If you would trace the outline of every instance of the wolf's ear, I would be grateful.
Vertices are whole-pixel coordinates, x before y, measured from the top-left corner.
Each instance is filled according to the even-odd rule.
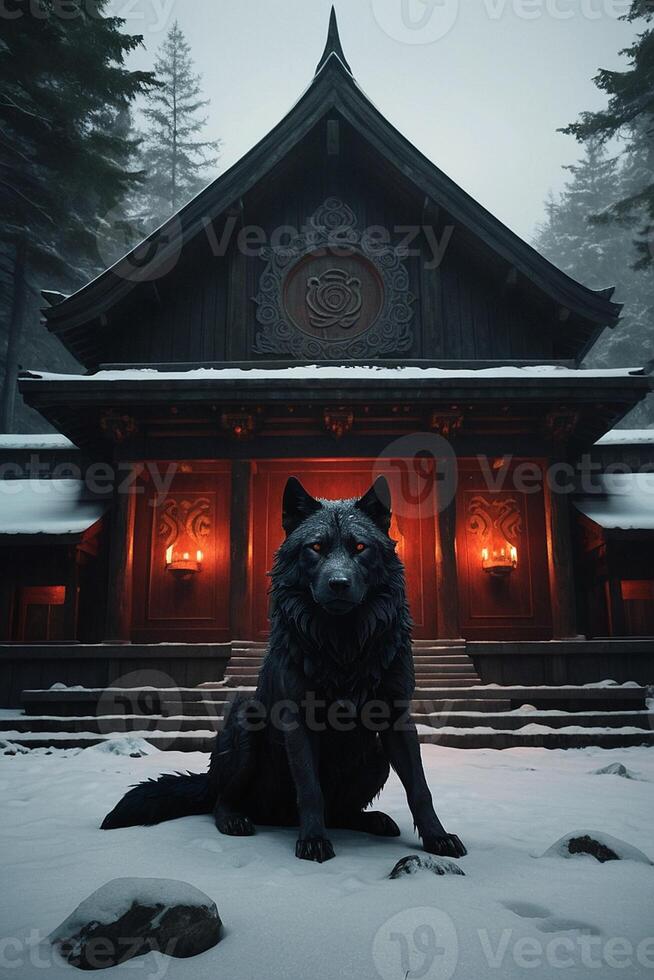
[[[309,494],[295,477],[290,477],[287,481],[283,497],[282,512],[282,524],[287,536],[293,531],[308,517],[313,513],[322,508],[322,504]]]
[[[356,502],[355,506],[365,514],[384,534],[389,532],[391,520],[391,497],[389,485],[385,477],[381,476],[375,482],[368,492]]]

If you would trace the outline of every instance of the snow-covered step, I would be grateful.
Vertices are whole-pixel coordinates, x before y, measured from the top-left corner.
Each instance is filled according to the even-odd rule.
[[[461,654],[453,652],[449,652],[435,653],[413,654],[413,660],[416,665],[428,663],[434,663],[438,664],[445,663],[466,663],[474,670],[473,661],[465,654]]]
[[[460,647],[464,648],[467,642],[463,639],[448,639],[444,638],[430,639],[419,639],[413,638],[412,642],[413,648],[418,648],[426,646],[453,647]]]
[[[497,730],[483,727],[466,729],[446,728],[435,730],[420,726],[419,739],[423,743],[459,748],[489,748],[500,749],[520,747],[538,747],[550,749],[595,747],[614,748],[641,745],[654,746],[654,732],[627,726],[619,729],[570,727],[556,730],[533,724],[528,731]],[[119,731],[100,734],[91,731],[71,733],[59,732],[24,733],[12,731],[4,733],[4,739],[18,745],[34,748],[84,748],[123,737],[124,733]],[[187,731],[139,730],[130,733],[129,737],[142,738],[157,748],[163,750],[211,752],[216,733],[211,728]]]
[[[416,690],[423,690],[436,687],[449,688],[449,687],[465,689],[469,687],[475,687],[482,683],[478,677],[471,676],[455,677],[444,677],[440,674],[416,674]]]
[[[439,730],[454,728],[467,730],[480,727],[498,730],[516,731],[536,725],[552,729],[570,728],[611,729],[637,728],[646,731],[652,731],[652,716],[646,711],[622,712],[504,712],[461,710],[456,702],[452,708],[447,707],[424,714],[418,706],[413,712],[415,723]],[[27,716],[20,712],[5,712],[0,719],[0,739],[7,731],[23,733],[76,733],[83,732],[105,734],[109,731],[128,733],[142,730],[167,732],[203,730],[219,731],[224,722],[224,709],[209,714],[156,716],[148,718],[138,715],[60,717],[54,716]]]
[[[105,735],[109,732],[114,733],[131,734],[144,731],[159,732],[180,732],[201,730],[209,732],[218,732],[224,724],[224,711],[218,714],[197,716],[190,715],[156,716],[147,719],[140,715],[126,716],[91,716],[69,717],[43,716],[20,716],[10,719],[6,717],[0,719],[0,740],[8,738],[7,733],[36,734],[52,733],[72,735],[82,733]]]
[[[500,730],[520,731],[533,725],[538,725],[553,729],[568,728],[572,726],[597,730],[605,728],[620,729],[629,727],[651,732],[653,718],[648,711],[618,712],[559,712],[555,711],[535,712],[525,712],[518,710],[507,712],[479,712],[461,711],[456,704],[452,710],[437,711],[429,713],[413,712],[413,717],[416,723],[437,729],[454,727],[464,729],[470,729],[480,726]]]
[[[549,749],[563,749],[597,747],[609,749],[643,745],[654,746],[654,732],[631,727],[617,729],[603,728],[583,728],[571,725],[568,729],[547,729],[543,726],[533,726],[535,730],[520,730],[516,731],[479,728],[466,729],[444,728],[431,732],[422,725],[419,732],[419,741],[424,744],[436,744],[448,747],[469,749],[484,748],[499,749],[533,747]]]
[[[489,699],[485,700],[471,696],[454,699],[417,699],[412,702],[412,710],[414,717],[418,715],[428,716],[435,713],[468,712],[479,713],[484,717],[488,713],[508,712],[511,708],[510,700]]]

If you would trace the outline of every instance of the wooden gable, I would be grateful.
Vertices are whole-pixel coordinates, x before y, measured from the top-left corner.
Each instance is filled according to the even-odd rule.
[[[406,141],[378,112],[359,89],[345,60],[333,16],[328,42],[313,83],[284,120],[245,157],[172,218],[148,243],[152,257],[143,266],[134,252],[77,293],[45,311],[48,325],[89,368],[104,364],[220,363],[228,361],[420,360],[441,361],[579,360],[604,326],[616,323],[620,308],[609,301],[612,291],[590,291],[555,268],[482,208]],[[351,255],[343,256],[342,242],[349,244]]]

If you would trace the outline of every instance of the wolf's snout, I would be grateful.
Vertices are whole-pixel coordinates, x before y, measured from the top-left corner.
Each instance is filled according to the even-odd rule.
[[[329,588],[337,595],[342,595],[350,589],[351,583],[350,579],[343,575],[339,576],[334,576],[329,579]]]

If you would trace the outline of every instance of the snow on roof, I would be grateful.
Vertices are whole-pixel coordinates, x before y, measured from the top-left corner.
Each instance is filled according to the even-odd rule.
[[[76,450],[76,446],[64,436],[56,433],[54,434],[18,434],[12,435],[0,434],[0,451],[5,450]]]
[[[607,378],[626,378],[643,374],[643,368],[591,369],[574,369],[559,365],[498,366],[474,369],[404,366],[395,367],[368,365],[325,365],[311,364],[272,369],[266,368],[196,368],[183,371],[160,371],[153,368],[135,368],[116,370],[102,370],[90,375],[74,375],[43,372],[26,372],[20,380],[75,381],[82,382],[208,380],[220,381],[239,380],[347,380],[351,379],[372,380],[419,380],[428,381],[489,378],[527,380],[541,379],[547,380]]]
[[[604,474],[599,477],[600,489],[598,493],[579,498],[574,501],[576,508],[601,527],[608,529],[637,530],[654,530],[654,473],[647,472],[623,473]]]
[[[102,517],[108,506],[109,501],[91,497],[81,480],[5,480],[0,482],[0,535],[74,535],[83,533]]]
[[[654,428],[648,429],[613,429],[599,439],[596,445],[601,446],[623,445],[654,444]]]

